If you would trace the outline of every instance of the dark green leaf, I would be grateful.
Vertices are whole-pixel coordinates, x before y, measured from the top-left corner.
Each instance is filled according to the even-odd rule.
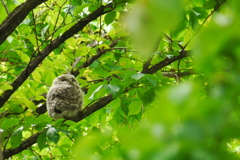
[[[199,26],[198,19],[196,14],[201,15],[193,11],[190,11],[189,17],[190,17],[189,23],[190,21],[190,26],[194,29],[196,29],[197,26]]]
[[[194,14],[196,15],[198,19],[205,19],[208,15],[207,11],[205,10],[201,7],[195,7],[192,9]]]
[[[141,99],[143,103],[144,106],[146,106],[153,102],[155,99],[156,93],[155,92],[155,88],[152,88],[150,89],[144,93]]]
[[[112,11],[112,12],[107,13],[104,19],[105,23],[108,25],[114,21],[116,17],[116,11]]]
[[[216,6],[217,2],[214,0],[208,0],[210,1],[206,1],[203,7],[206,9],[212,9]]]
[[[40,150],[45,149],[43,148],[47,147],[46,140],[46,132],[45,132],[41,134],[40,134],[37,140],[37,143]]]
[[[127,116],[129,112],[129,106],[131,103],[131,101],[126,99],[122,99],[121,101],[121,105],[120,106],[122,107],[119,107],[118,113],[124,116]]]
[[[47,131],[46,130],[46,135],[49,141],[54,142],[56,145],[59,140],[60,136],[57,130],[53,127],[49,127]]]

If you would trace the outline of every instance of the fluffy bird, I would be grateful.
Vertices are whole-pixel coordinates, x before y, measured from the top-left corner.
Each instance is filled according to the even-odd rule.
[[[84,94],[80,87],[78,82],[73,75],[69,74],[64,74],[54,79],[53,84],[50,88],[46,98],[46,103],[49,116],[53,117],[56,120],[62,118],[69,120],[73,120],[82,109],[83,105],[83,100]]]

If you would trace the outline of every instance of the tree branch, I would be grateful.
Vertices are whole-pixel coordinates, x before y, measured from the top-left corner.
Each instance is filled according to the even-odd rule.
[[[37,142],[37,139],[39,135],[46,131],[46,129],[44,129],[44,130],[33,135],[22,142],[20,146],[17,147],[12,149],[8,149],[3,151],[3,155],[4,159],[6,159],[18,153],[19,153],[24,150],[31,146]]]
[[[27,0],[27,1],[23,3],[14,9],[14,11],[10,13],[8,17],[4,20],[0,26],[0,44],[2,44],[6,39],[15,29],[24,19],[30,12],[40,4],[48,0]]]
[[[78,122],[90,115],[96,111],[104,107],[115,99],[116,98],[113,98],[112,94],[110,94],[104,97],[99,98],[97,102],[85,108],[84,109],[81,113],[80,111],[79,114],[75,117],[72,118],[74,119],[70,119],[76,122]]]
[[[178,59],[182,59],[188,56],[188,52],[187,51],[183,51],[182,53],[181,51],[181,54],[177,56],[173,56],[172,58],[167,58],[161,61],[150,68],[146,70],[143,72],[141,73],[148,74],[153,74],[157,72],[159,70],[175,61],[180,60]]]
[[[181,73],[173,72],[162,72],[163,76],[167,77],[171,77],[175,78],[177,76],[181,76],[179,77],[193,75],[194,74],[198,74],[192,71],[187,71],[185,72],[179,72]]]
[[[37,55],[35,59],[33,59],[25,69],[15,80],[11,85],[12,87],[12,89],[7,90],[1,95],[0,100],[0,108],[3,106],[10,97],[23,83],[28,77],[43,60],[56,48],[62,43],[66,40],[71,37],[79,31],[81,31],[88,23],[102,15],[109,12],[115,8],[113,8],[114,4],[112,3],[109,4],[105,6],[101,6],[96,10],[85,18],[84,18],[77,23],[68,30],[54,40],[44,49]]]

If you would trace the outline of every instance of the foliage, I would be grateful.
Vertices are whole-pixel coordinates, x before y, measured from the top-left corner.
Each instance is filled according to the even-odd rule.
[[[239,112],[239,94],[237,88],[240,87],[239,80],[239,47],[240,39],[239,30],[240,22],[238,17],[240,9],[240,4],[234,0],[157,0],[140,0],[135,2],[128,0],[65,0],[53,1],[39,0],[15,1],[3,0],[0,9],[1,14],[0,21],[0,128],[4,158],[19,159],[127,159],[135,160],[176,159],[237,159],[239,152]],[[47,115],[45,101],[46,94],[54,78],[66,72],[74,74],[85,92],[84,103],[84,108],[76,122],[60,119],[55,121]]]

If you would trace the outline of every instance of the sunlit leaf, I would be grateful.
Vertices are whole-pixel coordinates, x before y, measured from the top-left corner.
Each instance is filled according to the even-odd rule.
[[[29,62],[30,59],[29,56],[24,53],[20,51],[16,51],[16,52],[19,56],[22,61],[25,62]]]
[[[4,119],[4,120],[1,124],[1,129],[6,130],[9,128],[13,127],[14,126],[18,125],[19,121],[19,119],[17,118],[10,118],[8,119]]]
[[[45,83],[49,85],[51,85],[55,77],[56,77],[54,73],[52,73],[54,72],[50,70],[46,70],[45,73]]]
[[[52,11],[54,10],[49,10],[47,18],[52,25],[57,25],[58,26],[62,23],[63,19],[64,18],[60,15],[59,14],[59,13]]]
[[[38,82],[41,82],[41,76],[39,72],[33,72],[32,75],[33,79]]]

